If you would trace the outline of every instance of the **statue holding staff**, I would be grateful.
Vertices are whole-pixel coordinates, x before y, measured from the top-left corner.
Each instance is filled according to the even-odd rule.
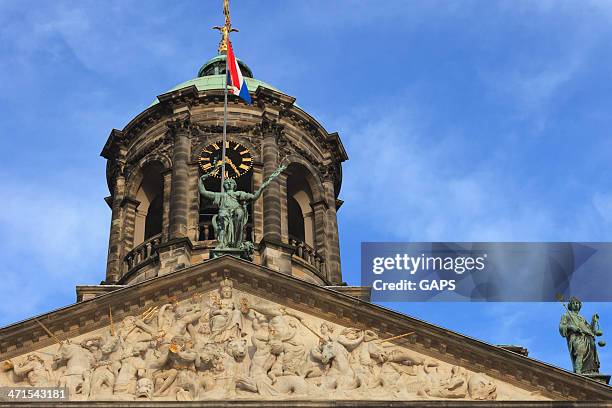
[[[249,249],[244,238],[244,230],[248,220],[248,214],[247,207],[248,203],[253,202],[259,198],[264,190],[285,168],[285,166],[280,166],[266,179],[255,193],[249,193],[242,191],[236,191],[236,181],[232,179],[227,179],[223,181],[223,192],[215,192],[207,190],[204,182],[211,174],[219,170],[216,169],[201,176],[199,180],[199,192],[205,198],[213,202],[219,209],[218,214],[213,217],[212,221],[215,237],[218,242],[216,249]]]

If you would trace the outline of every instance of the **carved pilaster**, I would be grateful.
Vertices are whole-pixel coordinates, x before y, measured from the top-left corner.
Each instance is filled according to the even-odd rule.
[[[108,161],[114,165],[113,172],[111,179],[113,184],[112,195],[106,199],[112,210],[106,273],[105,283],[112,284],[118,281],[121,275],[122,259],[122,240],[123,236],[122,209],[121,203],[125,197],[125,180],[124,173],[126,150],[125,143],[117,140],[121,135],[117,133],[113,148],[114,160]]]
[[[253,242],[260,242],[263,237],[263,204],[262,200],[257,200],[253,202]],[[252,191],[256,191],[261,185],[263,181],[263,165],[257,161],[253,166]]]
[[[168,168],[163,174],[163,213],[162,218],[162,241],[169,241],[170,200],[172,188],[172,170]]]
[[[325,199],[327,204],[326,215],[325,232],[328,252],[326,258],[328,279],[334,284],[339,284],[342,280],[341,271],[338,226],[337,220],[336,205],[335,191],[333,179],[330,177],[324,179],[323,184]]]
[[[264,239],[277,242],[281,242],[281,217],[280,194],[280,186],[278,180],[274,180],[263,192],[264,217],[264,223],[263,227],[264,233]],[[263,176],[264,180],[272,174],[278,166],[279,162],[278,137],[283,128],[276,121],[264,118],[261,125],[261,130],[263,138],[262,144],[263,162]]]
[[[187,236],[188,228],[189,194],[189,162],[191,145],[190,142],[190,131],[191,123],[188,117],[187,118],[174,120],[167,123],[169,134],[173,139],[173,159],[171,189],[169,223],[169,236],[170,240]]]
[[[293,249],[286,244],[282,242],[282,200],[280,181],[276,179],[270,183],[263,193],[263,238],[260,244],[260,250],[262,263],[270,268],[291,275],[291,254]],[[264,115],[260,128],[262,136],[263,180],[267,179],[277,168],[279,164],[279,150],[278,141],[284,127],[275,120],[270,119]]]
[[[126,254],[133,249],[134,245],[136,211],[141,202],[128,197],[124,197],[120,204],[122,219],[122,234],[121,238],[122,244],[120,247],[119,260],[120,275],[122,276],[127,271],[123,266],[123,259]]]

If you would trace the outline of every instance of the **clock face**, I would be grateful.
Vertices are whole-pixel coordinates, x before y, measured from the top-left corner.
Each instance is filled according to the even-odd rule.
[[[237,178],[248,172],[252,166],[252,157],[250,151],[238,142],[227,140],[225,147],[226,153],[225,174],[225,178]],[[215,177],[220,178],[221,174],[222,145],[223,141],[217,141],[205,147],[201,152],[198,160],[200,166],[204,172],[209,173]]]

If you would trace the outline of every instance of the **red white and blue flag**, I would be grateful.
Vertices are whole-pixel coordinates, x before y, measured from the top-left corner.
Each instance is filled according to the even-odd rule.
[[[227,43],[227,68],[228,66],[227,85],[230,87],[229,92],[240,97],[249,105],[252,103],[245,79],[243,77],[233,51],[231,43],[228,38]]]

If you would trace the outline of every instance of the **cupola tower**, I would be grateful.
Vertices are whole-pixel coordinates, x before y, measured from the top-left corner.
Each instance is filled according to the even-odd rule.
[[[100,155],[107,159],[107,179],[110,195],[106,200],[112,211],[106,278],[105,284],[130,284],[172,272],[207,260],[216,244],[212,221],[218,209],[198,193],[198,180],[207,167],[220,158],[222,139],[226,54],[220,53],[200,67],[196,77],[158,96],[154,102],[121,130],[113,130]],[[252,261],[283,273],[322,285],[337,285],[342,282],[339,251],[337,213],[342,201],[338,199],[342,178],[342,162],[348,158],[337,133],[328,133],[319,122],[295,103],[295,98],[254,77],[250,66],[238,61],[253,101],[251,106],[231,94],[228,99],[226,152],[227,162],[225,177],[235,180],[238,190],[254,193],[269,175],[282,164],[286,169],[263,191],[262,198],[247,206],[248,219],[242,234],[254,244]],[[220,177],[210,177],[206,182],[208,191],[220,191]]]

